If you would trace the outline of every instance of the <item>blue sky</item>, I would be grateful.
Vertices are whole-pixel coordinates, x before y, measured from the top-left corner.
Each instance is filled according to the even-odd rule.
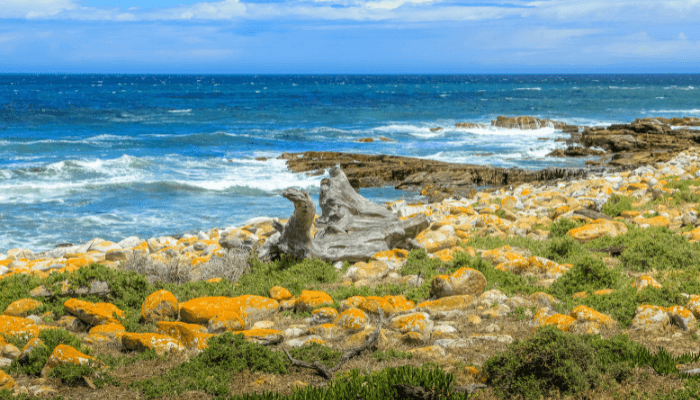
[[[633,0],[484,0],[480,1],[436,0],[224,0],[220,1],[110,0],[0,0],[0,72],[228,73],[637,73],[700,73],[700,0],[675,1]]]

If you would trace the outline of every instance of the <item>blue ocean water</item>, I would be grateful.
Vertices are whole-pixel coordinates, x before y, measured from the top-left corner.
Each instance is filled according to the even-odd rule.
[[[534,115],[580,125],[605,125],[650,116],[700,116],[700,75],[477,75],[473,76],[427,75],[352,76],[338,75],[307,76],[83,75],[0,75],[0,253],[19,246],[41,251],[64,242],[81,243],[96,237],[117,241],[132,235],[150,237],[238,225],[255,216],[289,217],[293,206],[278,194],[291,185],[317,193],[321,178],[289,173],[281,160],[258,161],[257,157],[275,157],[286,151],[326,150],[378,154],[394,154],[456,162],[536,169],[551,166],[583,166],[583,159],[544,158],[553,148],[564,145],[552,139],[569,136],[550,128],[533,131],[453,128],[456,122],[488,122],[498,116]],[[378,202],[417,195],[387,188],[363,189],[362,194]],[[388,136],[393,142],[357,143],[356,138]],[[430,128],[441,126],[445,129],[431,133]]]

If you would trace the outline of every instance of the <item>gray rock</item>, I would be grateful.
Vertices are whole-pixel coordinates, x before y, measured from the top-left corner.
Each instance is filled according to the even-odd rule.
[[[200,231],[197,236],[198,239],[201,240],[210,240],[209,235],[202,231]]]
[[[66,254],[71,253],[76,253],[79,246],[67,246],[65,247],[58,247],[48,251],[39,254],[39,258],[58,258],[62,257]]]
[[[36,315],[29,315],[25,318],[34,321],[35,324],[43,324],[44,322],[42,318]]]
[[[108,261],[115,261],[126,260],[127,258],[127,253],[125,250],[117,249],[116,250],[112,250],[106,253],[105,258]]]
[[[121,248],[125,249],[132,248],[138,245],[141,241],[138,236],[131,236],[117,243]]]
[[[315,207],[307,192],[291,188],[284,191],[283,196],[294,203],[295,210],[288,223],[283,226],[277,221],[273,225],[281,234],[277,247],[280,253],[289,254],[298,259],[312,257],[333,261],[365,261],[378,252],[396,248],[411,248],[410,240],[429,226],[429,219],[423,214],[407,220],[402,221],[389,210],[362,197],[353,189],[341,168],[335,167],[330,170],[330,178],[322,180],[319,198],[322,214],[316,221],[317,232],[313,240],[309,232],[314,223]]]
[[[286,341],[285,344],[290,347],[301,347],[308,343],[312,340],[323,340],[323,338],[319,336],[315,335],[310,335],[308,336],[300,337]]]
[[[1,357],[0,358],[0,367],[8,367],[11,365],[12,361],[12,360],[7,358]]]

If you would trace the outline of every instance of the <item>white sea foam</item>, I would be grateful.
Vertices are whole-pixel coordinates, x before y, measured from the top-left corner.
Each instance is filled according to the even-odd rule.
[[[516,88],[512,90],[519,91],[540,91],[542,90],[541,87],[525,87],[521,88]]]
[[[170,110],[167,112],[172,113],[188,113],[192,111],[191,109],[177,109],[175,110]]]
[[[695,109],[675,110],[665,110],[661,109],[663,110],[650,110],[647,112],[654,113],[668,113],[687,114],[700,114],[700,109]]]

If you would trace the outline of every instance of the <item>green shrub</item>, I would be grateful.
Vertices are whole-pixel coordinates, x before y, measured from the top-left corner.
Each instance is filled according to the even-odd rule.
[[[379,351],[372,354],[371,358],[380,361],[385,361],[393,359],[409,359],[413,358],[414,354],[409,352],[398,351],[394,349],[389,349],[391,350],[383,352]]]
[[[591,291],[616,287],[621,277],[620,271],[607,268],[603,262],[598,258],[592,255],[587,255],[576,262],[573,267],[561,276],[551,287],[552,293],[560,297],[569,296],[584,290]]]
[[[100,369],[96,364],[88,363],[87,364],[75,365],[71,364],[61,365],[52,368],[48,376],[61,379],[63,384],[72,386],[85,384],[84,377],[88,377],[98,389],[104,386],[108,383],[118,387],[121,383],[115,378],[105,373],[101,373],[95,377],[95,373]]]
[[[400,398],[394,385],[403,384],[422,387],[432,392],[435,399],[448,400],[461,400],[469,398],[467,394],[449,392],[455,380],[453,375],[446,373],[434,364],[425,363],[422,367],[404,366],[396,368],[388,368],[363,376],[358,369],[354,369],[330,382],[327,387],[315,387],[311,386],[296,390],[293,394],[287,396],[276,393],[267,392],[254,394],[235,395],[232,399],[239,400],[320,400],[324,399],[343,400],[354,400],[358,399],[373,400],[404,400],[405,396]]]
[[[602,206],[602,212],[613,218],[619,216],[624,211],[633,210],[632,203],[635,199],[631,197],[616,195],[618,194],[612,194],[606,203]]]
[[[496,394],[504,399],[519,396],[529,399],[537,399],[541,397],[576,394],[596,387],[605,382],[605,377],[621,380],[627,377],[634,366],[633,359],[638,345],[628,339],[621,337],[605,341],[596,336],[579,336],[564,333],[552,327],[542,327],[530,338],[512,343],[505,352],[492,357],[484,363],[483,371],[487,377],[487,384],[493,387]]]
[[[546,243],[540,254],[541,256],[559,263],[566,263],[576,259],[588,252],[574,239],[568,235],[564,235],[550,240]]]
[[[317,361],[331,369],[340,359],[343,353],[318,343],[313,342],[313,343],[297,348],[290,349],[289,352],[292,357],[298,360],[305,361],[312,364]]]
[[[647,229],[637,228],[631,228],[626,234],[616,238],[622,245],[626,246],[620,257],[624,268],[633,271],[647,271],[653,269],[661,270],[674,269],[682,269],[700,264],[700,256],[697,245],[689,243],[686,237],[674,233],[663,227],[652,227]]]
[[[466,253],[457,253],[452,261],[457,269],[467,267],[480,271],[485,276],[487,283],[485,290],[497,289],[509,296],[520,294],[528,295],[540,290],[532,284],[537,280],[533,277],[528,278],[508,272],[495,269],[490,262],[480,258],[472,258]]]
[[[89,347],[83,346],[81,340],[74,335],[62,329],[49,329],[40,331],[38,338],[42,340],[43,344],[39,346],[32,351],[27,359],[20,362],[19,358],[12,361],[9,370],[14,373],[33,375],[39,375],[54,348],[60,344],[64,344],[72,347],[85,354],[90,354],[91,351]]]
[[[568,231],[583,225],[583,224],[576,221],[570,220],[566,218],[559,218],[558,220],[549,225],[549,239],[558,238],[565,236]]]
[[[146,380],[132,383],[133,388],[142,390],[147,398],[154,398],[166,395],[177,396],[187,391],[200,390],[212,395],[223,396],[230,392],[229,385],[234,374],[243,370],[254,372],[259,371],[274,374],[283,374],[287,372],[288,359],[283,353],[274,351],[262,345],[247,342],[242,334],[234,335],[230,332],[209,339],[208,346],[203,352],[162,375]]]

